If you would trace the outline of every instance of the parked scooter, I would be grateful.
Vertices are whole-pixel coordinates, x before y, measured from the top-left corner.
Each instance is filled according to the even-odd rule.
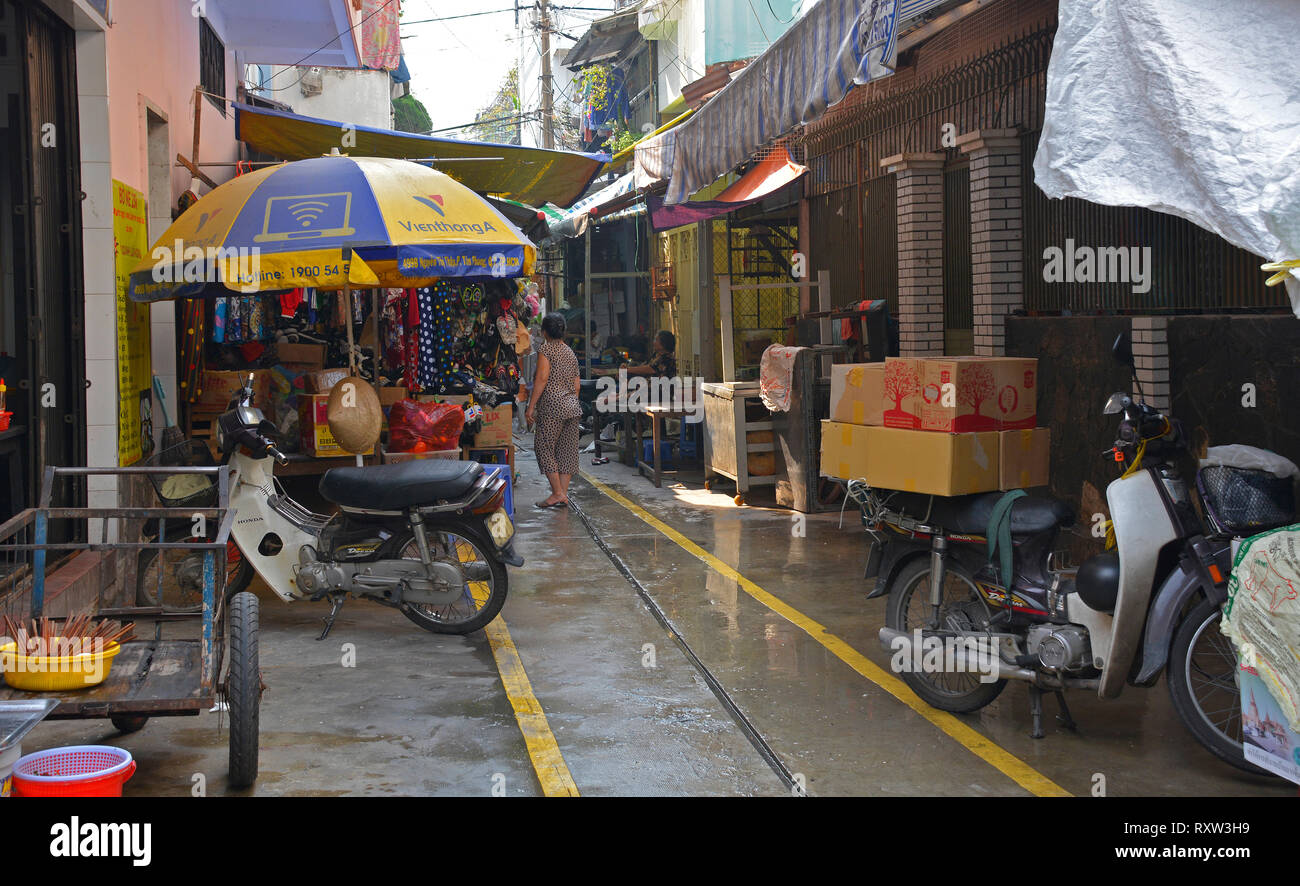
[[[1075,522],[1070,507],[1054,498],[1032,495],[1010,502],[1009,527],[1013,553],[1009,582],[989,556],[990,521],[1004,494],[990,493],[947,498],[870,488],[856,480],[849,485],[872,543],[866,574],[877,582],[869,597],[888,595],[886,626],[878,634],[883,647],[904,662],[925,662],[928,650],[942,650],[927,661],[937,666],[903,668],[902,679],[931,706],[950,712],[973,712],[995,700],[1010,679],[1029,683],[1034,738],[1042,738],[1042,694],[1055,692],[1065,727],[1075,728],[1063,695],[1065,689],[1094,689],[1103,700],[1118,697],[1126,683],[1150,688],[1166,669],[1173,706],[1195,739],[1221,759],[1241,769],[1260,774],[1243,756],[1234,646],[1218,631],[1231,565],[1231,537],[1203,528],[1177,464],[1189,452],[1180,424],[1132,396],[1118,392],[1108,399],[1103,414],[1120,416],[1117,440],[1105,454],[1124,470],[1106,489],[1116,547],[1089,559],[1076,571],[1056,565],[1052,549],[1059,530]],[[1115,356],[1133,365],[1126,336],[1115,341]]]
[[[273,441],[274,427],[253,404],[252,375],[217,423],[217,438],[223,462],[231,465],[230,507],[236,512],[231,534],[246,567],[228,570],[227,595],[239,591],[255,571],[282,600],[327,600],[332,606],[319,639],[325,639],[349,593],[397,609],[418,626],[435,633],[467,634],[485,627],[502,608],[509,588],[505,565],[522,566],[524,561],[513,549],[514,526],[503,505],[507,478],[485,472],[477,462],[430,459],[378,466],[335,468],[326,472],[319,483],[322,496],[341,508],[334,516],[313,513],[287,496],[271,472],[269,458],[288,463]],[[179,566],[174,581],[185,580]]]

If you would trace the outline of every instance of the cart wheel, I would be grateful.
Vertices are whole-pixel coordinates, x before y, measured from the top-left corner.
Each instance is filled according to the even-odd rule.
[[[249,787],[256,779],[258,771],[259,712],[261,689],[259,658],[258,598],[249,592],[241,592],[232,597],[228,614],[230,635],[229,647],[229,667],[226,684],[226,698],[228,705],[230,726],[228,783],[235,788]]]
[[[745,504],[745,497],[743,494],[737,493],[733,498],[734,503],[738,506],[741,506]]]
[[[121,733],[128,734],[136,732],[143,728],[147,722],[149,718],[143,715],[114,715],[110,717],[111,724]]]

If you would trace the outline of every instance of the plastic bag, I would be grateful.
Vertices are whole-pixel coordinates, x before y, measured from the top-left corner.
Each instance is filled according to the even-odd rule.
[[[423,451],[441,451],[459,448],[461,435],[465,422],[465,413],[459,405],[428,402],[417,402],[407,398],[393,403],[389,415],[389,443],[391,451],[398,452]]]
[[[1255,447],[1239,444],[1208,447],[1206,457],[1200,460],[1201,467],[1205,467],[1219,465],[1244,470],[1264,471],[1278,478],[1300,478],[1300,470],[1293,462],[1273,452]]]

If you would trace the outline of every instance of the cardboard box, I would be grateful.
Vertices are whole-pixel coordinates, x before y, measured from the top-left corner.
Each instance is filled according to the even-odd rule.
[[[1006,490],[1047,486],[1050,480],[1050,428],[1037,428],[1022,430],[1003,431],[999,433],[1000,471],[1000,490]]]
[[[948,496],[997,491],[1000,481],[999,434],[995,432],[953,434],[879,427],[864,427],[865,447],[869,453],[865,475],[868,484],[874,487]]]
[[[506,447],[513,449],[513,417],[512,404],[507,402],[491,408],[483,407],[483,429],[475,436],[474,449],[484,449]]]
[[[921,391],[923,383],[923,359],[890,357],[886,359],[882,381],[882,424],[886,427],[908,429],[917,429],[921,427]]]
[[[475,438],[473,448],[478,449],[486,449],[504,447],[513,447],[513,404],[508,401],[492,407],[483,406],[483,428]],[[451,403],[464,406],[473,399],[468,395],[420,395],[416,399],[421,402],[431,402]]]
[[[338,457],[352,454],[343,449],[334,438],[328,425],[328,394],[303,394],[298,397],[299,409],[299,427],[301,446],[301,451],[305,454],[317,457]],[[374,451],[372,447],[359,454],[368,455]]]
[[[1021,429],[1032,429],[1036,426],[1037,360],[1032,358],[996,357],[927,358],[924,362],[921,400],[921,428],[925,430],[955,432]]]
[[[277,343],[276,352],[279,363],[296,366],[303,369],[316,370],[324,367],[325,351],[325,346],[320,344]]]
[[[823,419],[821,423],[821,446],[820,475],[845,480],[865,478],[868,474],[868,454],[866,426]]]
[[[385,409],[397,401],[408,398],[408,391],[406,387],[402,386],[382,386],[379,391],[379,395],[381,407]]]
[[[885,362],[860,364],[837,364],[831,366],[830,419],[834,421],[860,425],[883,426],[883,385],[885,370]]]
[[[317,369],[303,374],[302,378],[304,389],[308,394],[328,394],[338,382],[349,376],[350,370],[346,367],[340,368]]]
[[[223,413],[244,383],[250,371],[205,371],[201,374],[198,400],[193,403],[193,411],[203,413]],[[270,397],[271,374],[269,370],[254,370],[254,404],[265,410],[274,410]]]

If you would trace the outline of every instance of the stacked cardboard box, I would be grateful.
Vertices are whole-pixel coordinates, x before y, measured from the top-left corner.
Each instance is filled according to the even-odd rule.
[[[302,394],[298,396],[300,445],[302,453],[315,457],[342,457],[351,454],[342,448],[330,431],[328,420],[328,409],[329,393],[324,394]],[[360,455],[369,455],[374,451],[372,446]]]
[[[1036,426],[1037,360],[1019,358],[948,357],[944,358],[888,358],[884,363],[832,366],[830,419],[823,422],[821,474],[842,479],[864,478],[871,486],[947,496],[1046,485],[1051,432]]]

